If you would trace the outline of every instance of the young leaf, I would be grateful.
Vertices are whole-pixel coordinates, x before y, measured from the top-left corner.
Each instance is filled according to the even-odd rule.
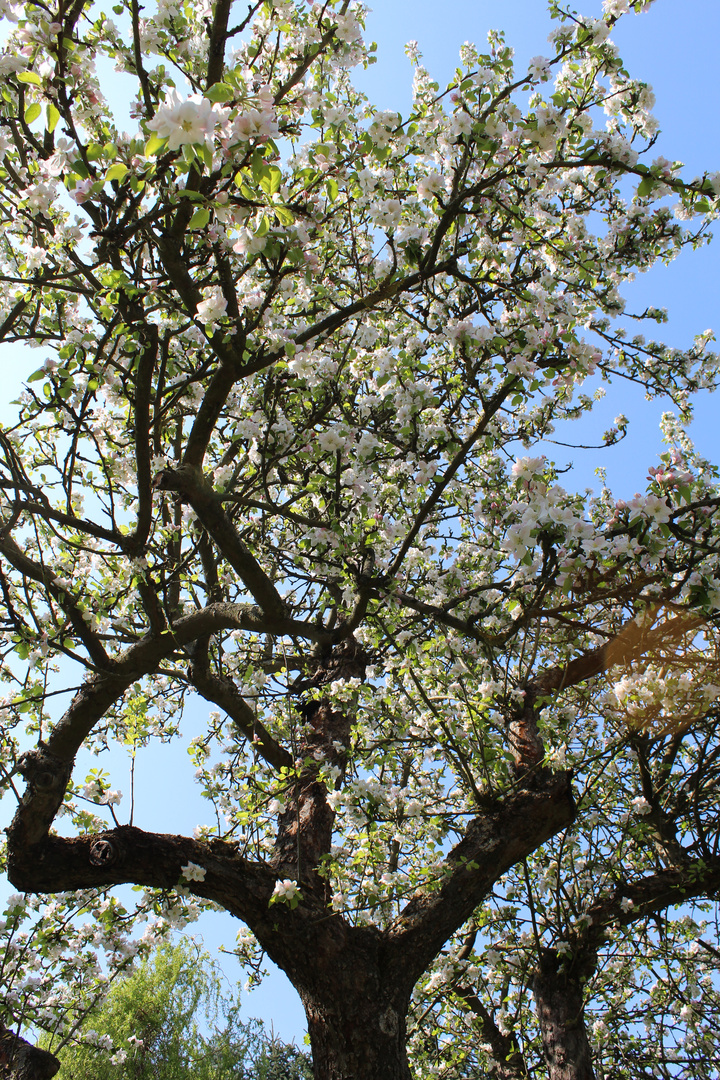
[[[27,107],[24,114],[25,123],[29,125],[40,116],[42,109],[40,103],[34,102]]]
[[[188,230],[193,231],[200,230],[206,227],[210,219],[210,210],[206,207],[199,207],[194,212],[187,226]]]
[[[127,166],[122,163],[116,163],[109,168],[105,177],[106,182],[115,181],[120,181],[124,178],[128,171]]]

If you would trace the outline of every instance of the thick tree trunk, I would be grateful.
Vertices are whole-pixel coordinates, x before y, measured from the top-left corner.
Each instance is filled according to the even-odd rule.
[[[0,1076],[5,1080],[49,1080],[57,1074],[60,1068],[60,1062],[50,1053],[34,1046],[7,1028],[0,1021]]]
[[[549,1080],[594,1080],[591,1054],[584,1018],[584,1002],[582,974],[571,962],[563,962],[554,949],[544,949],[533,982],[533,987],[545,1058],[547,1063]]]
[[[412,1080],[406,1053],[406,1018],[408,1003],[407,998],[381,992],[378,997],[354,994],[352,999],[337,997],[321,1000],[302,994],[306,1012],[316,1080]]]

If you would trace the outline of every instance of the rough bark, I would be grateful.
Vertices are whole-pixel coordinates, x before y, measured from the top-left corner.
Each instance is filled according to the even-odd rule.
[[[411,1080],[406,1051],[406,1020],[408,1001],[383,985],[356,975],[351,968],[348,973],[354,983],[356,992],[339,1000],[337,994],[319,999],[303,994],[316,1080],[398,1080]]]
[[[549,1080],[594,1080],[591,1053],[584,1018],[583,967],[562,959],[554,949],[543,949],[533,983],[533,987],[544,1055],[548,1068]]]
[[[6,1080],[49,1080],[57,1074],[60,1068],[60,1063],[56,1057],[47,1051],[34,1046],[10,1030],[0,1020],[0,1075]]]

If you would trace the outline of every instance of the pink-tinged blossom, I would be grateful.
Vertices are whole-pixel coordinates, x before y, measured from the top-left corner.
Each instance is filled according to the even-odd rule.
[[[161,138],[168,140],[168,150],[178,150],[182,145],[211,144],[215,130],[226,118],[227,112],[200,95],[194,94],[185,99],[180,98],[177,91],[173,89],[168,94],[152,120],[148,122],[147,127]]]
[[[241,143],[256,139],[266,139],[275,137],[278,132],[274,111],[251,109],[236,116],[232,123],[230,138],[231,143]]]
[[[219,287],[206,288],[203,292],[203,300],[197,304],[197,313],[198,319],[206,325],[206,327],[213,326],[224,316],[227,308],[227,301],[224,297]]]
[[[362,31],[361,27],[354,14],[350,13],[345,15],[341,15],[337,17],[337,21],[336,34],[338,39],[349,44],[358,40],[361,38]]]
[[[444,182],[442,177],[438,172],[432,171],[422,178],[418,183],[416,188],[419,198],[423,200],[429,200],[444,189]]]
[[[528,66],[528,74],[531,79],[545,81],[550,77],[550,63],[548,59],[542,56],[536,56],[531,59]]]
[[[513,477],[517,479],[528,480],[532,478],[535,474],[544,470],[546,458],[544,456],[533,458],[529,457],[517,458],[511,469]]]

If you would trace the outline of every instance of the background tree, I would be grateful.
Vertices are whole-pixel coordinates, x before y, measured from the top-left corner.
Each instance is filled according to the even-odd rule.
[[[86,1014],[80,1043],[71,1044],[58,1052],[63,1074],[79,1080],[95,1080],[99,1073],[111,1080],[248,1080],[303,1080],[312,1076],[307,1057],[295,1048],[268,1037],[259,1021],[240,1022],[239,1003],[223,997],[221,977],[208,958],[194,946],[164,944],[130,974],[115,984],[101,1007]]]
[[[586,19],[553,3],[552,55],[517,73],[501,34],[491,33],[487,53],[464,45],[455,83],[443,94],[418,62],[412,116],[375,112],[353,88],[348,71],[367,60],[360,9],[347,4],[161,5],[155,13],[118,3],[118,25],[83,2],[24,6],[3,61],[3,279],[9,290],[0,339],[41,345],[54,354],[31,378],[16,426],[2,431],[2,573],[7,659],[3,738],[17,809],[8,839],[10,881],[26,893],[90,890],[131,882],[145,889],[138,909],[183,926],[202,902],[226,908],[291,979],[304,1001],[317,1078],[393,1078],[483,1071],[500,1076],[712,1075],[716,948],[692,903],[709,903],[719,888],[715,656],[720,592],[716,473],[685,436],[692,394],[715,385],[718,364],[702,334],[687,351],[672,350],[627,328],[665,318],[658,308],[623,316],[622,281],[704,238],[720,189],[717,173],[686,183],[670,161],[653,159],[652,91],[627,73],[608,35],[630,0],[606,0],[603,19]],[[667,449],[646,490],[630,502],[566,491],[546,456],[519,456],[593,408],[598,381],[637,384],[676,403],[664,426]],[[118,819],[108,773],[72,776],[78,750],[171,739],[198,696],[212,706],[192,754],[217,822],[193,837],[155,833]],[[109,60],[136,80],[133,135],[119,133],[99,82]],[[93,908],[119,926],[128,918],[98,898]],[[621,414],[603,443],[621,439],[628,420]],[[73,695],[57,721],[56,693]]]

